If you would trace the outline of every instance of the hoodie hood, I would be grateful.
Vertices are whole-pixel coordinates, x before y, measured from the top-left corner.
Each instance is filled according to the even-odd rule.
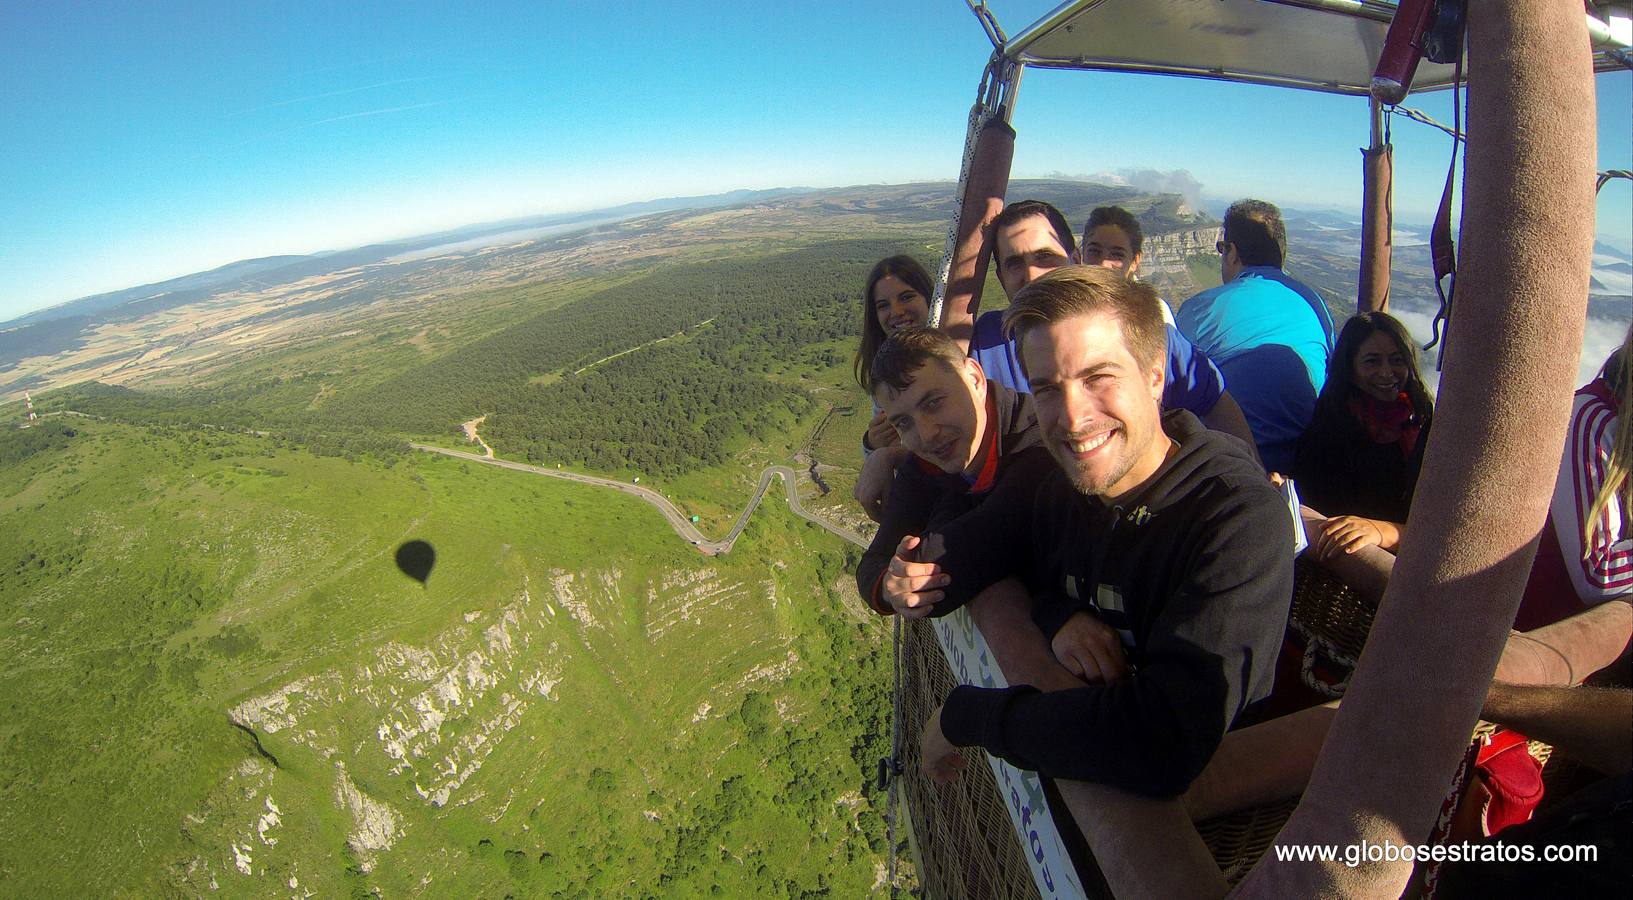
[[[1182,409],[1165,412],[1160,421],[1165,434],[1175,442],[1177,449],[1153,475],[1146,485],[1119,505],[1125,510],[1135,510],[1143,507],[1151,513],[1159,512],[1188,493],[1193,486],[1204,479],[1219,477],[1240,477],[1270,486],[1264,473],[1245,444],[1233,436],[1206,428],[1194,414]]]

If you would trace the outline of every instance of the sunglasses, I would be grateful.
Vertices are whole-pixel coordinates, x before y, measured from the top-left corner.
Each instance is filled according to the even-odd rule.
[[[1216,252],[1222,255],[1226,253],[1226,248],[1231,245],[1229,242],[1221,240],[1221,241],[1216,242]]]

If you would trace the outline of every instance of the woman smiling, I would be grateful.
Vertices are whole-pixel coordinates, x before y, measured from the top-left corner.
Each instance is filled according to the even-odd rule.
[[[1403,324],[1384,312],[1365,312],[1348,320],[1339,334],[1312,422],[1299,443],[1294,474],[1304,503],[1328,516],[1314,540],[1317,556],[1326,559],[1341,551],[1349,554],[1371,544],[1392,551],[1398,546],[1416,484],[1433,413],[1432,401],[1418,369],[1415,345]]]

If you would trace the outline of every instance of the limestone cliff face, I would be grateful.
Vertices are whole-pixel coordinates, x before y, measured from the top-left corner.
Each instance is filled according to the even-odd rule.
[[[1144,274],[1154,277],[1158,273],[1184,272],[1186,268],[1185,258],[1199,254],[1216,254],[1215,244],[1222,238],[1222,227],[1215,225],[1195,229],[1175,231],[1163,234],[1147,236],[1144,241],[1142,267]]]
[[[1217,260],[1216,242],[1222,238],[1222,228],[1217,225],[1198,227],[1145,236],[1142,252],[1141,278],[1153,286],[1171,305],[1176,306],[1205,287],[1191,273],[1186,261],[1200,256]]]

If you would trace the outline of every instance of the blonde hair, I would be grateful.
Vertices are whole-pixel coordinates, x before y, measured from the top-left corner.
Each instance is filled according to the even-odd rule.
[[[1592,504],[1584,526],[1584,558],[1591,553],[1602,526],[1602,514],[1613,498],[1618,501],[1625,531],[1625,518],[1633,509],[1633,483],[1628,476],[1633,467],[1633,323],[1629,329],[1619,352],[1613,356],[1614,365],[1607,364],[1604,375],[1616,399],[1618,420],[1611,450],[1605,466],[1605,480]],[[1617,536],[1606,534],[1603,538],[1614,541]]]

